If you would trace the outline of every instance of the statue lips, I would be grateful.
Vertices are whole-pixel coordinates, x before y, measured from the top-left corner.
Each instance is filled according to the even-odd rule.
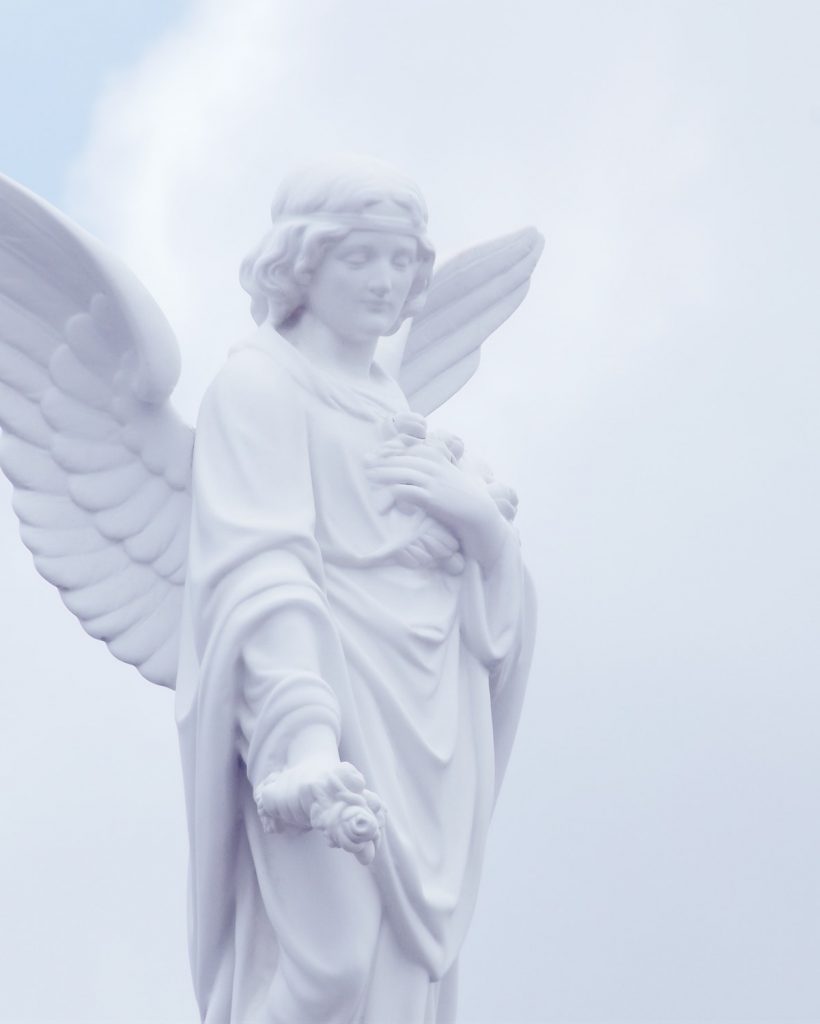
[[[367,299],[363,301],[363,305],[369,310],[374,313],[381,313],[394,312],[394,304],[387,300]]]

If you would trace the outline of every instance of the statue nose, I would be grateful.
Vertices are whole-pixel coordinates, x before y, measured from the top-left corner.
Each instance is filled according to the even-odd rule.
[[[390,283],[386,276],[379,276],[372,279],[369,286],[372,293],[380,297],[384,297],[390,289]]]
[[[391,276],[389,267],[380,261],[373,267],[369,282],[369,289],[371,293],[381,298],[387,295],[392,286]]]

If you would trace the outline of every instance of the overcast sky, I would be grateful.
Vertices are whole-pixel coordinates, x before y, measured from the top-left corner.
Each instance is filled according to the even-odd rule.
[[[250,321],[237,264],[264,229],[273,188],[290,165],[337,150],[369,153],[401,165],[419,181],[431,209],[431,235],[445,253],[531,222],[545,233],[548,245],[525,306],[488,344],[477,378],[439,414],[521,494],[520,530],[541,600],[539,643],[521,733],[498,809],[475,923],[461,965],[461,1024],[544,1022],[820,1021],[820,545],[818,281],[820,270],[820,5],[813,2],[600,2],[381,0],[194,0],[134,5],[0,1],[1,169],[48,196],[127,260],[168,312],[184,354],[178,406],[192,421],[203,389]],[[83,634],[20,545],[5,486],[0,488],[4,681],[0,689],[0,1021],[194,1021],[185,939],[185,833],[171,694],[152,687]]]

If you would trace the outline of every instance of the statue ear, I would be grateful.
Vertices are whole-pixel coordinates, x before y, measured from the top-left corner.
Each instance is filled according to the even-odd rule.
[[[310,271],[305,269],[299,271],[294,274],[294,280],[299,286],[305,288],[309,287],[311,281],[312,275]]]

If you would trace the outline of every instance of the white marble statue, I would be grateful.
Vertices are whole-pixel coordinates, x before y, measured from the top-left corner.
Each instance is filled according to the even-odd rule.
[[[521,303],[543,242],[531,228],[467,251],[434,274],[425,205],[416,186],[386,164],[349,159],[308,168],[286,181],[273,204],[271,228],[240,269],[257,329],[233,350],[203,401],[195,434],[177,418],[168,400],[180,370],[176,343],[162,313],[130,272],[83,231],[15,183],[0,178],[0,464],[14,485],[14,506],[34,561],[87,631],[152,681],[175,689],[190,838],[190,955],[199,1010],[207,1024],[416,1024],[454,1020],[456,962],[474,908],[488,826],[516,728],[533,641],[534,603],[514,525],[517,498],[466,451],[457,436],[427,429],[424,417],[459,389],[477,368],[481,343]],[[377,344],[409,318],[410,332],[376,361]]]

